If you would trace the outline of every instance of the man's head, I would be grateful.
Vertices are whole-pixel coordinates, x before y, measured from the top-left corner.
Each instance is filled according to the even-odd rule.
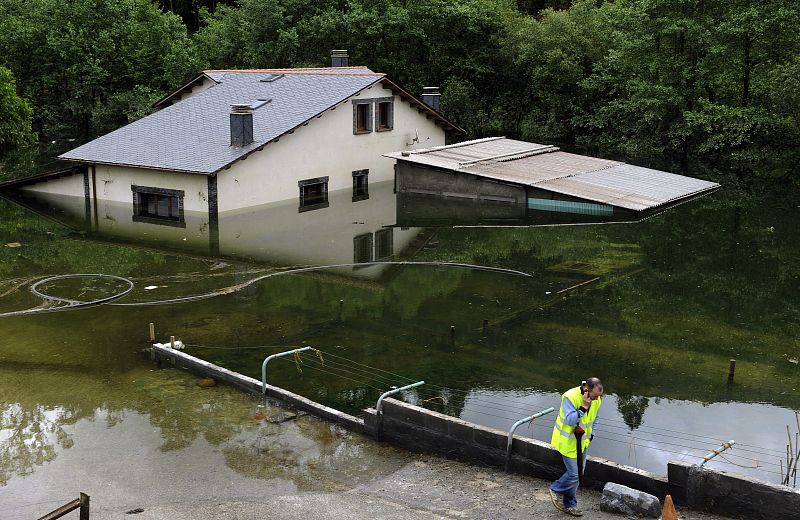
[[[587,379],[582,391],[589,391],[589,395],[592,400],[595,400],[599,397],[603,395],[603,385],[600,379],[596,377],[591,377]]]

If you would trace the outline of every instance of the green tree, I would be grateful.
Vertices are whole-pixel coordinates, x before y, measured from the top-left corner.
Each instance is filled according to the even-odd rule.
[[[0,10],[5,14],[0,20],[0,63],[15,72],[22,94],[31,101],[34,112],[34,128],[47,137],[73,136],[84,139],[115,128],[142,114],[151,103],[195,73],[200,68],[189,36],[179,17],[163,13],[150,0],[116,0],[105,2],[86,0],[63,2],[56,0],[0,0]]]
[[[31,131],[32,110],[26,101],[17,95],[15,79],[11,71],[4,67],[0,66],[0,159],[10,151],[30,145],[35,141],[35,134]]]

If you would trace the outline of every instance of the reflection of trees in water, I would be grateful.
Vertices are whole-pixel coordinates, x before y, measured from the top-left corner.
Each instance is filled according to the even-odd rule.
[[[0,408],[0,485],[5,485],[13,476],[22,476],[32,474],[34,467],[56,459],[56,444],[64,449],[70,448],[74,443],[62,425],[72,423],[73,413],[63,408],[49,408],[42,406],[24,407],[17,403],[12,403]]]
[[[617,406],[618,410],[622,416],[625,423],[631,430],[635,430],[641,426],[644,413],[649,404],[649,398],[641,396],[618,396],[617,401]]]
[[[236,436],[244,425],[252,424],[256,403],[251,396],[223,387],[204,389],[196,386],[194,377],[175,370],[136,373],[136,379],[122,387],[103,383],[84,374],[77,376],[54,373],[27,374],[24,383],[20,375],[5,377],[0,388],[0,402],[7,403],[0,406],[0,485],[4,485],[12,478],[31,474],[37,466],[55,460],[60,449],[70,449],[73,444],[69,427],[84,419],[103,417],[108,429],[118,425],[129,411],[148,416],[152,425],[159,428],[163,441],[160,449],[167,451],[188,447],[202,434],[211,445],[218,445]],[[61,388],[64,392],[54,393],[52,388]],[[26,388],[26,392],[20,393],[18,388]]]
[[[391,447],[383,446],[378,450],[365,453],[365,446],[357,436],[337,425],[301,416],[295,421],[278,424],[260,423],[243,430],[238,437],[227,444],[223,451],[227,465],[246,477],[268,480],[276,479],[292,482],[302,490],[318,489],[321,482],[333,482],[332,487],[337,488],[337,482],[344,489],[369,478],[377,471],[384,471],[388,469],[389,460],[397,456]]]

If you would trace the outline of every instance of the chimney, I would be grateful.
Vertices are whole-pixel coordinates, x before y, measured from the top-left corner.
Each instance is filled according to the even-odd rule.
[[[438,112],[440,109],[440,94],[439,87],[424,87],[422,95],[422,101],[430,107]]]
[[[243,147],[253,142],[253,110],[250,104],[231,104],[230,123],[231,146]]]
[[[349,64],[349,59],[347,49],[343,50],[331,50],[331,67],[347,67]]]

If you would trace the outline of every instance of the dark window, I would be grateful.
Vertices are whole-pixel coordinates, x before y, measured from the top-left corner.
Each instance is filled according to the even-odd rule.
[[[376,249],[376,260],[383,260],[392,257],[393,253],[393,228],[387,228],[378,231],[375,233]]]
[[[159,188],[138,186],[132,185],[134,211],[133,220],[135,221],[177,226],[181,227],[185,226],[183,204],[184,192],[180,190],[174,190]]]
[[[328,177],[304,180],[298,182],[300,193],[300,200],[299,211],[305,211],[328,207]]]
[[[377,104],[378,120],[378,131],[385,131],[393,129],[393,104],[390,100],[386,102],[380,102]]]
[[[365,234],[354,237],[354,263],[368,263],[373,261],[373,235],[370,233]]]
[[[368,176],[369,170],[360,170],[352,172],[353,184],[353,193],[352,200],[353,202],[367,199],[369,198],[368,187]]]
[[[372,132],[373,121],[372,106],[372,101],[354,101],[354,134],[360,134]]]

